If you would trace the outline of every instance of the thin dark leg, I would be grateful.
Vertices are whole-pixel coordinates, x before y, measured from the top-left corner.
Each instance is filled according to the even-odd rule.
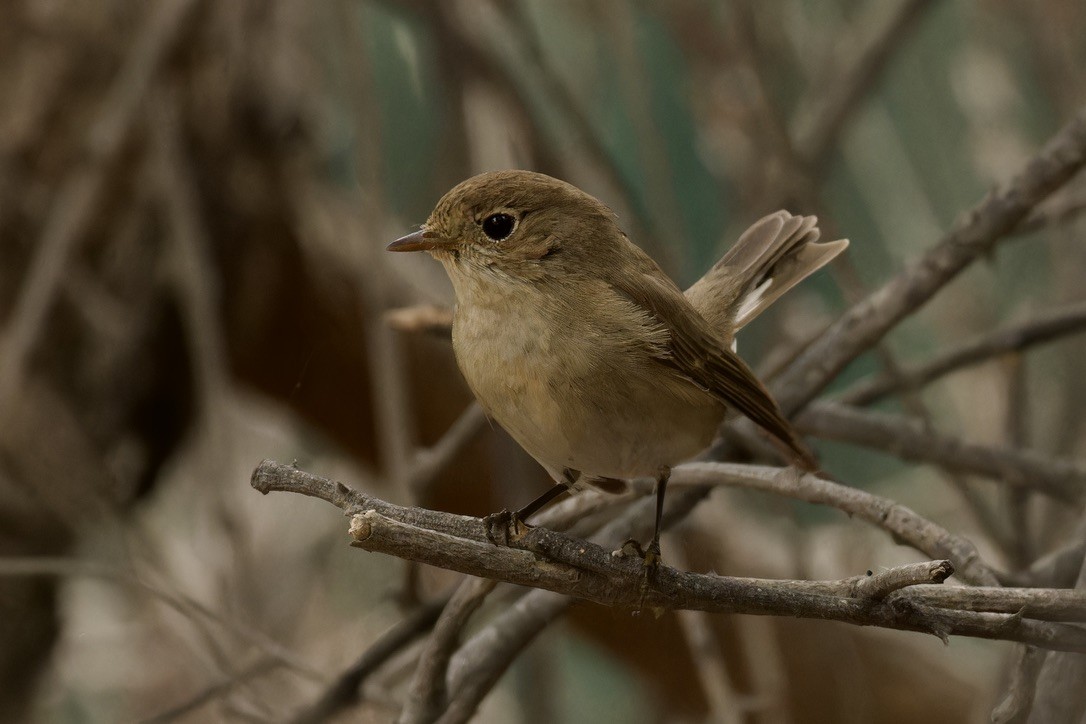
[[[648,548],[646,559],[646,565],[653,567],[658,563],[660,555],[660,537],[666,489],[670,476],[670,467],[662,466],[657,475],[655,491],[656,495],[656,508],[654,534]]]
[[[503,545],[508,545],[510,537],[510,527],[512,527],[514,536],[520,536],[519,530],[531,527],[525,523],[526,519],[535,513],[555,498],[571,489],[579,477],[581,473],[568,469],[563,469],[563,481],[555,484],[541,495],[514,513],[504,510],[484,517],[487,538],[493,543]]]
[[[652,580],[655,575],[661,559],[660,537],[664,506],[666,487],[670,477],[670,468],[662,465],[657,474],[656,483],[656,512],[653,538],[643,553],[641,553],[643,560],[643,572],[640,601],[636,613],[640,613],[644,607],[645,599],[651,588]]]
[[[516,518],[523,522],[539,510],[548,503],[560,495],[569,491],[569,486],[565,483],[555,483],[552,487],[532,501],[518,510],[515,514]]]
[[[664,508],[664,504],[666,488],[670,477],[670,468],[663,468],[658,476],[656,483],[656,507],[655,524],[653,540],[654,545],[658,550]]]

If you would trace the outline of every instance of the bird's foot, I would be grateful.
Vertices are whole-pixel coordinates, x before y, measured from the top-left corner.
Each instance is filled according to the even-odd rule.
[[[659,539],[654,539],[644,549],[637,540],[630,539],[623,544],[621,551],[623,555],[635,555],[642,559],[642,572],[640,588],[640,594],[638,607],[633,614],[638,616],[645,607],[645,600],[652,588],[661,560],[661,553]]]
[[[483,518],[487,539],[495,545],[507,546],[512,542],[522,538],[533,527],[523,521],[518,513],[504,509],[498,512],[488,515]]]

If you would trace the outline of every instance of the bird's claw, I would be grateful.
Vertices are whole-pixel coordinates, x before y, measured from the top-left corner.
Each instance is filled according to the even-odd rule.
[[[651,541],[647,547],[643,548],[638,541],[631,539],[625,542],[620,549],[623,555],[636,556],[642,559],[642,572],[640,588],[640,596],[638,608],[634,611],[634,615],[639,615],[645,607],[645,600],[652,587],[655,576],[662,559],[658,540]]]
[[[483,519],[487,540],[497,546],[508,546],[510,542],[521,539],[532,526],[524,522],[516,512],[510,512],[507,508],[486,516]]]

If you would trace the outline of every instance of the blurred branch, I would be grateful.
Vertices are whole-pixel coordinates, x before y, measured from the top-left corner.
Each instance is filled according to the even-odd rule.
[[[106,93],[97,116],[90,122],[84,147],[85,156],[61,182],[55,195],[13,311],[0,339],[0,401],[6,400],[12,386],[17,384],[39,334],[45,329],[44,320],[55,298],[69,255],[100,202],[109,179],[108,172],[127,140],[152,80],[174,45],[180,40],[185,23],[198,4],[196,0],[170,0],[147,6],[148,16],[112,84]]]
[[[1042,201],[1077,173],[1086,162],[1086,110],[1084,106],[1010,182],[993,190],[973,208],[961,215],[954,228],[924,255],[862,301],[854,305],[799,355],[773,385],[778,402],[786,413],[793,413],[807,404],[853,360],[875,344],[900,321],[918,309],[971,263],[989,253],[998,241],[1008,234]]]
[[[437,620],[432,634],[421,654],[418,666],[408,692],[407,700],[398,720],[399,724],[430,724],[448,707],[448,695],[446,683],[449,663],[460,641],[460,636],[467,622],[496,585],[496,581],[484,578],[469,578],[462,582]]]
[[[807,95],[808,100],[800,105],[801,111],[797,116],[798,123],[794,135],[797,154],[812,168],[822,168],[843,130],[862,102],[870,93],[895,54],[933,4],[932,0],[902,0],[879,30],[853,34],[866,44],[839,67],[829,68],[821,74],[820,80]],[[881,15],[885,6],[881,3],[873,6]],[[852,47],[847,42],[836,47]]]
[[[453,321],[453,312],[451,308],[427,304],[420,304],[412,306],[392,309],[385,312],[385,322],[394,329],[405,332],[414,333],[427,333],[447,340],[450,338]]]
[[[198,693],[187,700],[170,708],[154,716],[141,720],[141,724],[167,724],[183,718],[207,704],[230,693],[234,688],[252,679],[266,675],[280,666],[282,663],[265,657],[248,666],[243,668],[231,676],[208,686]]]
[[[155,586],[131,573],[113,566],[91,561],[64,558],[35,556],[31,557],[0,557],[0,576],[83,576],[103,579],[148,592],[157,600],[186,617],[197,616],[214,623],[260,650],[269,658],[312,680],[321,681],[324,677],[295,654],[263,633],[252,628],[240,621],[227,619],[193,598],[169,592]]]
[[[1014,486],[1030,488],[1065,501],[1081,501],[1086,493],[1086,467],[1073,461],[1050,457],[1031,450],[1018,450],[1005,446],[988,446],[965,442],[959,439],[926,430],[920,422],[906,417],[862,410],[830,402],[816,402],[794,420],[798,431],[824,439],[835,440],[877,449],[907,460],[931,463],[952,471],[983,475]]]
[[[1074,220],[1086,212],[1086,189],[1079,189],[1077,193],[1069,194],[1064,194],[1033,210],[1014,230],[1014,235],[1023,235],[1049,228]]]
[[[1029,646],[1018,646],[1012,668],[1008,690],[1004,697],[991,713],[991,724],[1023,724],[1027,722],[1036,692],[1036,679],[1047,654],[1044,650]]]
[[[434,446],[417,450],[414,455],[407,478],[417,498],[429,486],[440,472],[451,462],[453,458],[485,428],[484,424],[488,419],[484,410],[478,402],[472,401]]]
[[[1086,689],[1082,685],[1086,678],[1086,656],[1073,656],[1063,652],[1054,652],[1044,658],[1036,677],[1035,696],[1031,712],[1034,721],[1050,724],[1080,724],[1086,712]],[[1080,563],[1075,589],[1079,593],[1086,593],[1086,557]]]
[[[451,598],[448,594],[434,601],[418,607],[383,634],[349,667],[340,674],[335,680],[314,702],[297,713],[289,720],[291,724],[319,724],[330,719],[339,712],[355,705],[361,700],[360,689],[364,680],[393,656],[432,627]]]
[[[348,495],[343,485],[265,460],[254,472],[253,487],[262,492],[290,491],[322,498],[353,514],[351,526],[352,545],[469,574],[539,588],[615,606],[634,608],[693,609],[724,613],[743,613],[825,619],[930,633],[944,639],[950,635],[1012,640],[1060,650],[1086,652],[1086,631],[1070,625],[1038,621],[1015,615],[932,607],[921,597],[902,592],[882,602],[861,596],[820,593],[828,586],[833,590],[853,590],[857,580],[824,582],[745,579],[688,573],[662,566],[655,571],[651,588],[642,592],[643,567],[640,558],[618,555],[594,543],[535,527],[508,546],[496,546],[488,541],[480,519],[396,506],[360,493]],[[416,522],[430,518],[438,525],[422,528]],[[933,581],[940,580],[946,569],[936,566]]]
[[[929,362],[914,367],[901,369],[896,376],[881,374],[861,381],[839,396],[839,401],[856,406],[868,405],[885,397],[909,390],[916,390],[952,372],[1010,352],[1015,352],[1068,335],[1086,331],[1086,302],[1079,302],[1042,313],[1022,322],[969,340],[945,350]]]
[[[535,589],[530,591],[502,612],[481,631],[474,636],[454,655],[450,671],[450,696],[449,705],[443,716],[438,720],[439,724],[459,724],[469,721],[475,713],[479,704],[505,671],[513,660],[541,631],[569,608],[574,599],[544,590]]]
[[[678,621],[707,702],[712,721],[722,724],[742,724],[744,718],[738,695],[729,672],[720,643],[713,630],[710,615],[703,611],[685,610],[678,612]],[[691,568],[684,554],[680,553],[676,558],[676,563],[683,568]]]

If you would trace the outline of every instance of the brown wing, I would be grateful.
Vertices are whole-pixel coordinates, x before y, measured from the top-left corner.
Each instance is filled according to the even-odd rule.
[[[796,457],[803,467],[813,470],[818,468],[810,453],[798,438],[769,393],[746,364],[717,338],[707,323],[694,309],[679,290],[651,259],[638,250],[637,269],[628,269],[628,273],[608,274],[608,283],[620,294],[652,315],[667,329],[670,338],[666,355],[659,360],[684,375],[728,405],[736,409],[782,442]]]

